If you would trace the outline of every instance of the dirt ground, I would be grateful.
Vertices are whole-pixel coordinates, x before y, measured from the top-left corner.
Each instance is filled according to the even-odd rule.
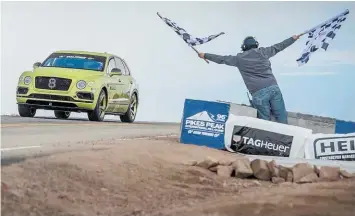
[[[290,216],[299,215],[305,216],[328,215],[354,215],[355,207],[355,179],[349,179],[336,182],[305,184],[300,185],[289,183],[278,185],[267,182],[248,179],[224,178],[202,168],[183,165],[180,163],[192,160],[201,160],[208,156],[218,159],[234,158],[238,155],[197,146],[180,144],[173,138],[162,140],[140,140],[120,141],[113,147],[106,149],[64,153],[28,160],[22,163],[2,167],[2,182],[8,187],[3,187],[1,196],[2,216],[25,216],[29,215],[58,216],[78,215],[82,216],[103,215],[117,216],[134,215],[194,215],[213,215],[217,216],[228,215],[248,216],[253,215],[286,215]]]

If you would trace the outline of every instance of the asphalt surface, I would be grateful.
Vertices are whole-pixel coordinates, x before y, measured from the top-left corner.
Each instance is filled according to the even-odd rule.
[[[26,118],[15,116],[1,116],[1,161],[2,165],[10,164],[24,159],[30,157],[34,157],[66,151],[78,151],[88,149],[95,149],[106,148],[113,144],[124,143],[124,139],[166,136],[178,136],[180,124],[176,123],[141,122],[129,123],[121,123],[120,121],[108,120],[101,122],[92,122],[85,119],[73,118],[66,120],[60,120],[50,117],[44,117]]]

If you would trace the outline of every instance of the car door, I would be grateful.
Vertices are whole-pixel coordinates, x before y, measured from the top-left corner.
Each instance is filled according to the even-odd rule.
[[[131,72],[127,64],[124,60],[122,60],[126,70],[126,79],[128,79],[129,84],[129,88],[127,92],[128,92],[128,96],[130,99],[130,96],[135,87],[135,80],[132,76]]]
[[[128,105],[127,98],[125,93],[127,84],[127,80],[124,77],[126,72],[124,67],[122,63],[119,58],[115,57],[114,56],[115,62],[115,68],[121,69],[122,75],[117,75],[110,77],[112,78],[114,83],[115,83],[115,88],[116,93],[114,96],[113,100],[114,104],[112,112],[117,113],[124,113],[128,109]]]
[[[122,95],[122,90],[119,85],[118,82],[118,76],[111,76],[110,74],[112,69],[115,68],[116,68],[116,63],[114,57],[110,57],[108,64],[108,66],[106,72],[108,83],[107,82],[108,92],[108,103],[107,112],[114,112],[115,108],[120,106],[120,102],[119,100],[121,93]]]
[[[122,100],[122,104],[126,105],[128,106],[130,102],[130,91],[131,81],[129,78],[129,74],[126,68],[122,59],[118,57],[115,57],[116,66],[122,71],[122,75],[119,77],[119,81],[120,87],[122,91],[122,95],[121,96]]]

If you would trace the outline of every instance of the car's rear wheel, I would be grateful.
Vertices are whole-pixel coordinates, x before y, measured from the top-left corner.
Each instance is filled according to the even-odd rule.
[[[18,107],[18,111],[20,116],[23,117],[34,117],[36,113],[36,109],[22,104],[19,104]]]
[[[134,122],[134,121],[136,117],[138,105],[138,99],[136,94],[132,94],[131,101],[127,111],[124,115],[120,116],[121,121],[124,122],[130,123]]]
[[[105,91],[102,89],[98,98],[97,103],[94,110],[88,112],[88,117],[90,121],[103,121],[105,116],[105,112],[107,105],[107,97]]]
[[[54,111],[55,117],[59,119],[68,119],[71,113],[70,111]]]

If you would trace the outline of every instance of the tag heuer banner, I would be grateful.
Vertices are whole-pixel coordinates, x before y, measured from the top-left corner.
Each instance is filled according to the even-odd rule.
[[[304,153],[306,138],[312,134],[312,130],[300,127],[278,123],[255,118],[250,117],[230,115],[226,124],[225,137],[225,146],[228,151],[251,155],[259,155],[298,158],[304,158]]]
[[[244,126],[239,126],[235,125],[234,127],[233,134],[231,142],[231,149],[237,152],[245,154],[256,155],[281,156],[279,157],[289,157],[292,145],[293,140],[293,136],[286,135],[250,127]]]
[[[355,161],[355,133],[341,134],[324,134],[318,133],[320,134],[314,134],[307,139],[305,150],[305,155],[306,159],[313,159],[334,160]]]
[[[184,104],[183,117],[181,127],[181,133],[180,142],[187,144],[203,145],[211,148],[222,149],[224,148],[224,140],[225,124],[228,118],[230,106],[229,104],[225,103],[186,99]]]

